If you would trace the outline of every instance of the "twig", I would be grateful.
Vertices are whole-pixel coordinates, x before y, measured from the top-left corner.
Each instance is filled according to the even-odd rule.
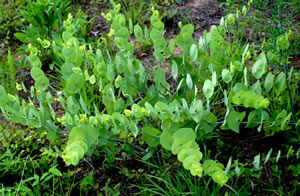
[[[295,122],[296,124],[298,120],[296,114],[293,101],[290,88],[289,86],[288,73],[286,62],[285,60],[284,62],[284,66],[286,78],[287,88],[289,96],[291,106],[292,114]],[[299,128],[297,125],[296,128],[299,134]],[[283,55],[283,50],[282,52],[282,57]]]
[[[84,161],[87,162],[90,167],[95,171],[95,169],[89,161],[87,161],[84,157]]]

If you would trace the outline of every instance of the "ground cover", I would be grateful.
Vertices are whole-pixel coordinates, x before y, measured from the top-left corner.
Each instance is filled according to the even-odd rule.
[[[299,195],[300,153],[299,110],[299,22],[300,13],[297,1],[218,1],[214,0],[196,1],[76,1],[38,0],[6,4],[3,0],[1,10],[16,8],[18,17],[12,18],[8,11],[1,15],[1,29],[3,42],[1,53],[6,54],[1,62],[0,91],[1,122],[0,157],[0,193],[7,195],[221,195]],[[15,22],[6,22],[5,17]]]

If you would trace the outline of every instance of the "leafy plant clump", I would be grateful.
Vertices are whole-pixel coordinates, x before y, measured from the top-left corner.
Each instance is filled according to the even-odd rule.
[[[300,141],[297,115],[293,109],[291,101],[296,99],[296,93],[291,93],[291,89],[297,89],[297,82],[291,82],[292,77],[298,78],[298,73],[288,66],[288,51],[291,34],[286,33],[277,39],[277,53],[270,53],[264,49],[258,50],[250,43],[243,43],[232,39],[232,29],[239,17],[239,12],[222,18],[219,26],[212,26],[209,32],[205,31],[197,44],[193,38],[194,28],[191,24],[180,26],[180,31],[175,40],[164,37],[164,25],[157,10],[153,9],[149,27],[141,28],[141,24],[129,25],[124,15],[120,14],[121,5],[111,1],[114,6],[108,13],[102,15],[109,21],[110,29],[108,37],[114,46],[110,52],[86,43],[76,27],[81,21],[74,19],[70,13],[62,26],[58,26],[60,33],[50,42],[51,31],[39,31],[46,36],[38,40],[40,45],[35,45],[28,40],[29,61],[32,65],[30,73],[35,85],[28,89],[22,85],[18,90],[30,91],[30,97],[27,101],[17,95],[8,93],[4,87],[0,85],[0,104],[1,112],[8,121],[47,131],[49,140],[54,141],[65,131],[69,135],[67,143],[63,150],[62,157],[67,165],[78,165],[86,154],[91,155],[97,146],[104,147],[110,139],[130,140],[141,137],[148,145],[147,151],[149,158],[159,146],[171,152],[193,176],[201,177],[208,174],[219,186],[225,186],[229,179],[228,172],[220,162],[210,159],[200,147],[205,145],[206,138],[219,131],[230,130],[237,133],[242,129],[249,128],[253,131],[264,132],[266,136],[282,131],[287,131],[294,136],[290,142]],[[59,89],[50,94],[49,87],[55,89],[51,84],[49,78],[42,69],[43,65],[39,55],[44,48],[51,52],[54,66],[59,75],[60,83]],[[136,50],[144,41],[153,45],[153,58],[157,68],[151,68],[136,57]],[[277,70],[268,65],[277,61],[284,68]],[[171,71],[171,76],[167,79],[163,64],[166,64]],[[58,105],[62,110],[63,115],[58,115],[53,108]],[[176,46],[182,51],[179,55],[174,52]],[[134,35],[135,41],[129,41]],[[280,52],[285,55],[279,56]]]

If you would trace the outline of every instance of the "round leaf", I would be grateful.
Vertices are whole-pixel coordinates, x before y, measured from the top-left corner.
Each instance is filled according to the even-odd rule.
[[[134,34],[136,38],[137,41],[140,41],[143,35],[143,31],[139,24],[136,24],[134,27]]]
[[[214,92],[214,86],[212,82],[210,81],[212,80],[207,79],[204,83],[203,88],[203,92],[205,96],[207,99],[211,98]]]
[[[162,132],[157,129],[149,127],[144,127],[142,130],[142,134],[143,138],[148,145],[152,147],[156,147],[159,143],[160,140],[159,139],[157,136],[159,136],[161,133]]]
[[[45,76],[44,72],[38,67],[32,67],[31,71],[30,72],[32,78],[36,81],[38,78],[38,77]]]
[[[222,79],[223,79],[225,83],[229,83],[232,79],[232,76],[229,70],[227,69],[223,69],[222,72]]]
[[[49,84],[49,79],[45,76],[41,76],[37,78],[35,82],[35,85],[36,89],[44,91],[48,88]]]
[[[85,79],[82,74],[77,73],[73,73],[70,78],[67,82],[66,88],[66,92],[70,94],[74,93],[78,93],[83,86],[85,81]]]
[[[285,75],[282,71],[276,78],[274,85],[274,86],[276,90],[280,90],[284,87],[285,81],[286,77],[285,79]]]

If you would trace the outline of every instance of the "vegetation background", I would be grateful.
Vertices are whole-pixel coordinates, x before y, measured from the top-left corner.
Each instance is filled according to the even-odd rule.
[[[75,0],[0,0],[0,174],[0,195],[300,195],[300,178],[299,83],[300,3],[296,0],[252,0],[248,1],[232,0],[221,1],[215,0]]]

